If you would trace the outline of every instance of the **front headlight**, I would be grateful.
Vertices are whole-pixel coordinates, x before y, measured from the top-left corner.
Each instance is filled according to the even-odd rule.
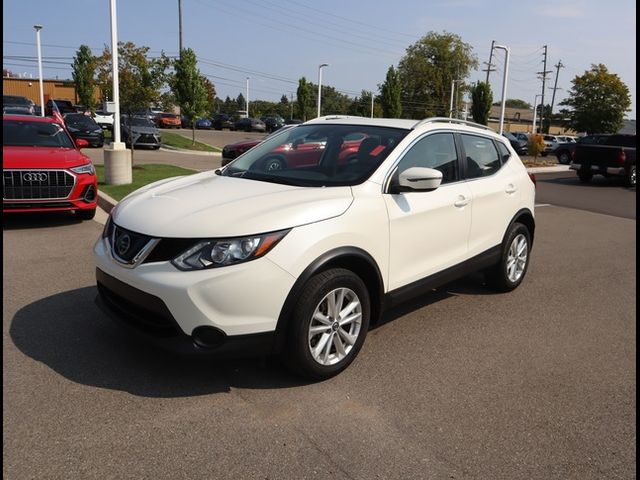
[[[281,231],[236,238],[203,240],[187,250],[172,260],[173,265],[182,270],[196,270],[226,266],[248,261],[262,257],[272,249],[291,229]]]
[[[71,168],[69,169],[75,173],[82,174],[89,174],[93,175],[95,173],[95,169],[92,163],[91,163],[80,166]]]

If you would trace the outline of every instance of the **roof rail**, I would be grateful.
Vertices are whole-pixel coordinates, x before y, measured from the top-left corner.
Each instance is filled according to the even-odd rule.
[[[413,127],[413,129],[425,124],[438,122],[445,123],[453,123],[466,125],[495,132],[493,129],[487,126],[473,122],[464,120],[446,117],[431,117],[418,121]]]

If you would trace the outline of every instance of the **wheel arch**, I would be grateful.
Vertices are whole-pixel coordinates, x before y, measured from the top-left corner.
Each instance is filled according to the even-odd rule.
[[[274,344],[274,353],[282,351],[286,341],[290,319],[296,302],[306,283],[315,275],[331,268],[344,268],[349,270],[360,277],[365,284],[369,293],[371,302],[371,319],[370,324],[375,324],[381,313],[384,294],[384,285],[382,275],[378,266],[372,256],[362,249],[357,247],[340,247],[329,251],[319,257],[308,266],[297,279],[290,291],[281,310],[277,323]]]
[[[517,222],[522,224],[526,226],[529,231],[530,235],[531,247],[532,248],[534,242],[535,226],[535,220],[532,212],[527,208],[523,208],[516,213],[510,222],[503,236],[503,244],[507,235],[513,224]]]

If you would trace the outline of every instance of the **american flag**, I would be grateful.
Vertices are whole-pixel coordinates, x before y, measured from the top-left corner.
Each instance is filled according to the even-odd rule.
[[[64,120],[57,106],[55,101],[52,101],[52,117],[58,122],[64,126],[65,125]]]

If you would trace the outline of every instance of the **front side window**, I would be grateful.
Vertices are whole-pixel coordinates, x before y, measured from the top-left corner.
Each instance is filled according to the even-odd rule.
[[[464,134],[460,134],[465,152],[465,161],[467,178],[478,178],[492,175],[500,169],[501,163],[499,156],[493,141],[488,138],[479,136]]]
[[[231,163],[221,171],[221,175],[293,185],[318,187],[327,186],[346,186],[360,184],[375,171],[389,154],[407,134],[409,130],[393,128],[356,125],[332,125],[331,124],[298,126],[278,131]]]
[[[411,167],[423,167],[435,169],[443,173],[442,184],[450,183],[460,180],[458,160],[455,145],[454,137],[452,133],[436,133],[424,137],[414,144],[406,153],[398,165],[398,174]]]

